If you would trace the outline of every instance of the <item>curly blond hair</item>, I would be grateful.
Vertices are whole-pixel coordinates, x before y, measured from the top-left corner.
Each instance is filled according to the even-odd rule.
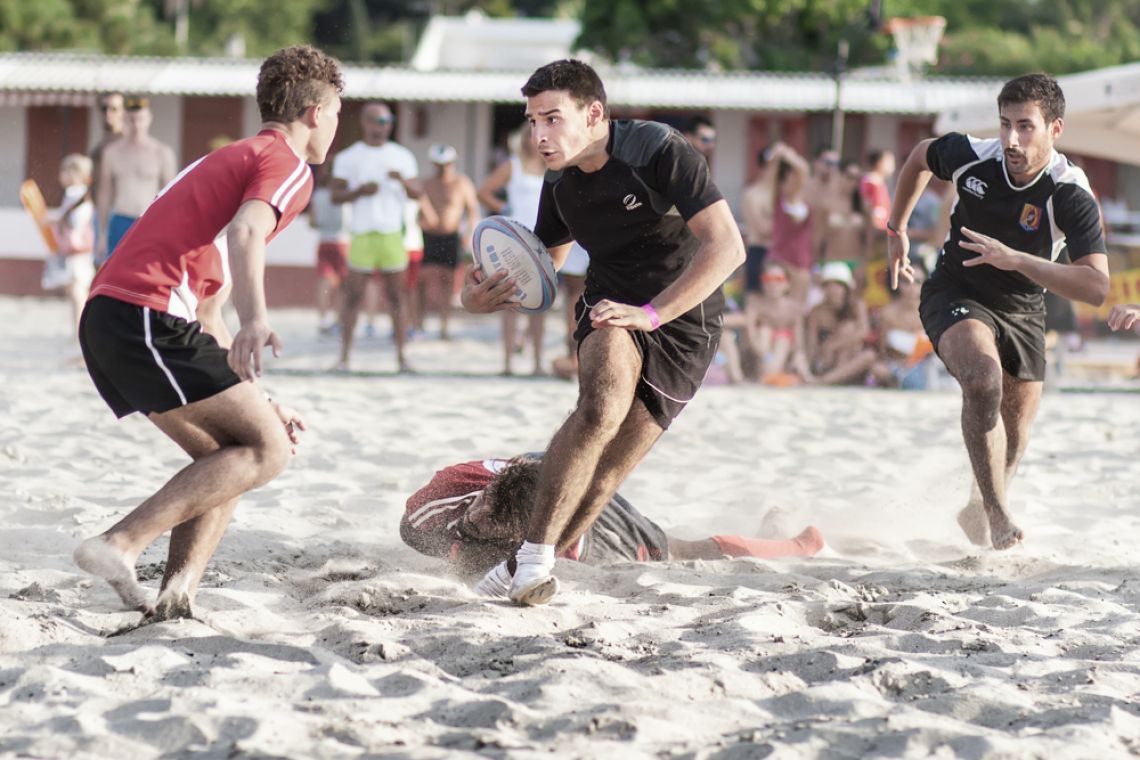
[[[259,72],[256,95],[261,118],[266,122],[288,123],[299,119],[308,107],[324,102],[334,93],[343,93],[344,86],[339,61],[310,45],[298,45],[279,50],[263,62]]]

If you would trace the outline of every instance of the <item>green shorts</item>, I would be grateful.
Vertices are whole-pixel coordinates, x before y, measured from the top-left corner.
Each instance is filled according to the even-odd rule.
[[[350,270],[368,272],[378,271],[394,273],[404,271],[408,266],[409,258],[403,242],[403,234],[399,232],[383,233],[377,231],[353,235],[348,256],[348,266]]]

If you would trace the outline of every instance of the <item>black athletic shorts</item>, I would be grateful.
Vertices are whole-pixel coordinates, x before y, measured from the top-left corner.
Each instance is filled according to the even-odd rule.
[[[620,495],[616,493],[587,532],[578,546],[570,550],[576,560],[593,565],[624,561],[662,561],[668,559],[668,540],[664,530],[640,513]]]
[[[423,264],[428,265],[444,266],[452,268],[456,267],[459,262],[460,239],[457,233],[439,235],[423,232],[424,247]]]
[[[215,339],[202,331],[201,324],[104,296],[96,296],[86,304],[80,321],[79,339],[87,369],[99,393],[119,418],[134,412],[146,414],[165,412],[215,395],[242,381],[227,365],[227,351],[219,346]]]
[[[636,397],[642,401],[662,429],[667,429],[699,389],[718,349],[722,326],[721,311],[706,317],[704,303],[651,332],[636,330],[628,331],[642,357],[642,373],[636,389]],[[594,329],[589,318],[589,309],[602,298],[586,294],[575,306],[576,328],[574,337],[580,350],[582,342]]]
[[[769,248],[761,245],[749,245],[746,250],[745,275],[745,292],[763,292],[762,275]]]
[[[923,284],[919,312],[925,331],[937,351],[940,338],[947,329],[965,319],[975,319],[987,325],[994,334],[1003,370],[1012,376],[1025,381],[1043,381],[1045,374],[1045,310],[1016,312],[991,308],[973,299],[969,293],[946,276],[934,275]]]

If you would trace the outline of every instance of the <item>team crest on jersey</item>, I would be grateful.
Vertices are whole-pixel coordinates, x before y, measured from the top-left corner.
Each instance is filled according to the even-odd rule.
[[[1041,208],[1028,203],[1023,205],[1019,223],[1022,229],[1029,233],[1037,230],[1041,220],[1042,212]]]

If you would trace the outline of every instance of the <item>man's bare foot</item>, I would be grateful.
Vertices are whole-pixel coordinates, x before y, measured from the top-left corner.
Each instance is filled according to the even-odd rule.
[[[148,617],[150,622],[159,622],[180,619],[189,619],[193,617],[190,598],[186,592],[179,590],[173,590],[168,588],[159,595],[153,611]]]
[[[349,364],[347,359],[341,359],[330,368],[330,372],[337,373],[344,373],[349,371]]]
[[[83,570],[106,580],[116,592],[128,608],[146,613],[151,611],[145,591],[138,581],[134,565],[124,554],[112,546],[103,534],[86,540],[77,547],[73,554],[73,560]]]
[[[397,370],[398,374],[407,374],[412,375],[416,374],[416,370],[405,360],[402,359],[398,361],[398,368]]]
[[[971,543],[980,546],[990,546],[989,523],[984,508],[980,502],[972,500],[958,513],[957,521]]]
[[[1024,539],[1024,532],[1013,523],[1008,514],[1003,508],[987,508],[990,531],[992,539],[992,547],[996,550],[1003,550],[1011,548]]]

